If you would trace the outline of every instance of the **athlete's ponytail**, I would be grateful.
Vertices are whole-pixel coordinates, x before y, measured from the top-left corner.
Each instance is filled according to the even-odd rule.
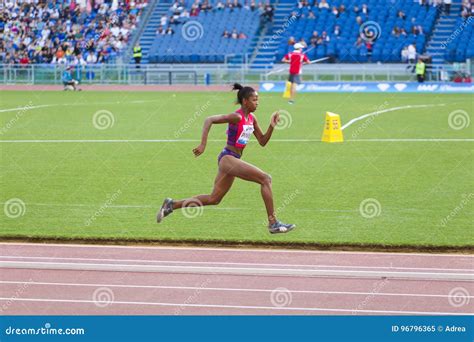
[[[243,99],[247,99],[255,93],[255,90],[251,87],[245,87],[238,83],[234,83],[232,91],[233,90],[238,90],[236,103],[238,104],[242,104],[243,103]]]

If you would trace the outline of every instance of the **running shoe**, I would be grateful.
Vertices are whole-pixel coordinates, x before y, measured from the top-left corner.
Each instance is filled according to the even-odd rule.
[[[294,224],[286,224],[279,221],[277,221],[273,224],[269,225],[269,232],[272,234],[282,233],[286,233],[294,229],[297,226]]]
[[[170,198],[166,198],[163,203],[162,206],[158,212],[157,217],[157,223],[159,223],[161,222],[163,218],[167,216],[173,212],[173,200]]]

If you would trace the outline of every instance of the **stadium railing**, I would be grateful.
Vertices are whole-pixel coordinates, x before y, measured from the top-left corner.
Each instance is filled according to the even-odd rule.
[[[236,81],[244,83],[255,83],[263,81],[282,81],[287,79],[288,67],[280,65],[262,70],[252,70],[246,64],[239,65],[227,64],[146,64],[138,66],[134,64],[105,64],[76,67],[73,71],[73,78],[79,80],[81,84],[130,84],[137,85],[160,84],[164,85],[183,84],[199,85],[218,84],[228,84]],[[415,76],[413,71],[414,65],[400,64],[382,64],[378,65],[366,64],[322,64],[306,66],[304,70],[304,81],[415,81]],[[62,84],[62,76],[65,66],[46,64],[20,65],[0,64],[0,84]],[[451,65],[436,65],[428,66],[427,81],[449,81],[456,72],[470,72],[472,63],[460,63]]]

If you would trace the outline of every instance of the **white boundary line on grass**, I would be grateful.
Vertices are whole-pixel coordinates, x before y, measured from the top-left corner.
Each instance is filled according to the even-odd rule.
[[[424,105],[410,105],[395,107],[377,111],[370,113],[364,114],[358,117],[351,120],[342,126],[341,129],[343,130],[348,127],[352,124],[365,118],[370,116],[377,115],[383,113],[395,111],[403,109],[422,108],[437,107],[442,106],[446,106],[446,104],[428,104]]]
[[[198,139],[150,139],[136,140],[122,139],[100,140],[61,140],[0,140],[0,143],[180,143],[178,142],[187,143],[191,142],[196,143],[201,141]],[[474,142],[474,138],[376,138],[372,139],[360,139],[346,140],[346,142]],[[297,142],[321,142],[321,139],[272,139],[272,142],[286,142],[290,143]],[[208,142],[217,142],[222,143],[226,140],[218,139],[209,139]]]
[[[4,109],[0,109],[0,113],[16,111],[25,111],[33,109],[47,108],[49,107],[72,106],[76,106],[99,105],[117,105],[130,103],[131,104],[138,104],[152,102],[157,102],[160,100],[135,100],[133,101],[127,101],[123,102],[119,101],[100,102],[96,102],[88,103],[90,102],[82,103],[70,103],[50,104],[46,104],[31,106],[27,106],[12,108]]]

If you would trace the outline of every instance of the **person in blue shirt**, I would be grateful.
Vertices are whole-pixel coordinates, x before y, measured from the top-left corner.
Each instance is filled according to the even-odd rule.
[[[64,85],[64,90],[70,90],[79,91],[82,89],[78,89],[77,86],[79,82],[72,77],[72,68],[73,67],[69,66],[64,71],[62,76],[62,80]]]

